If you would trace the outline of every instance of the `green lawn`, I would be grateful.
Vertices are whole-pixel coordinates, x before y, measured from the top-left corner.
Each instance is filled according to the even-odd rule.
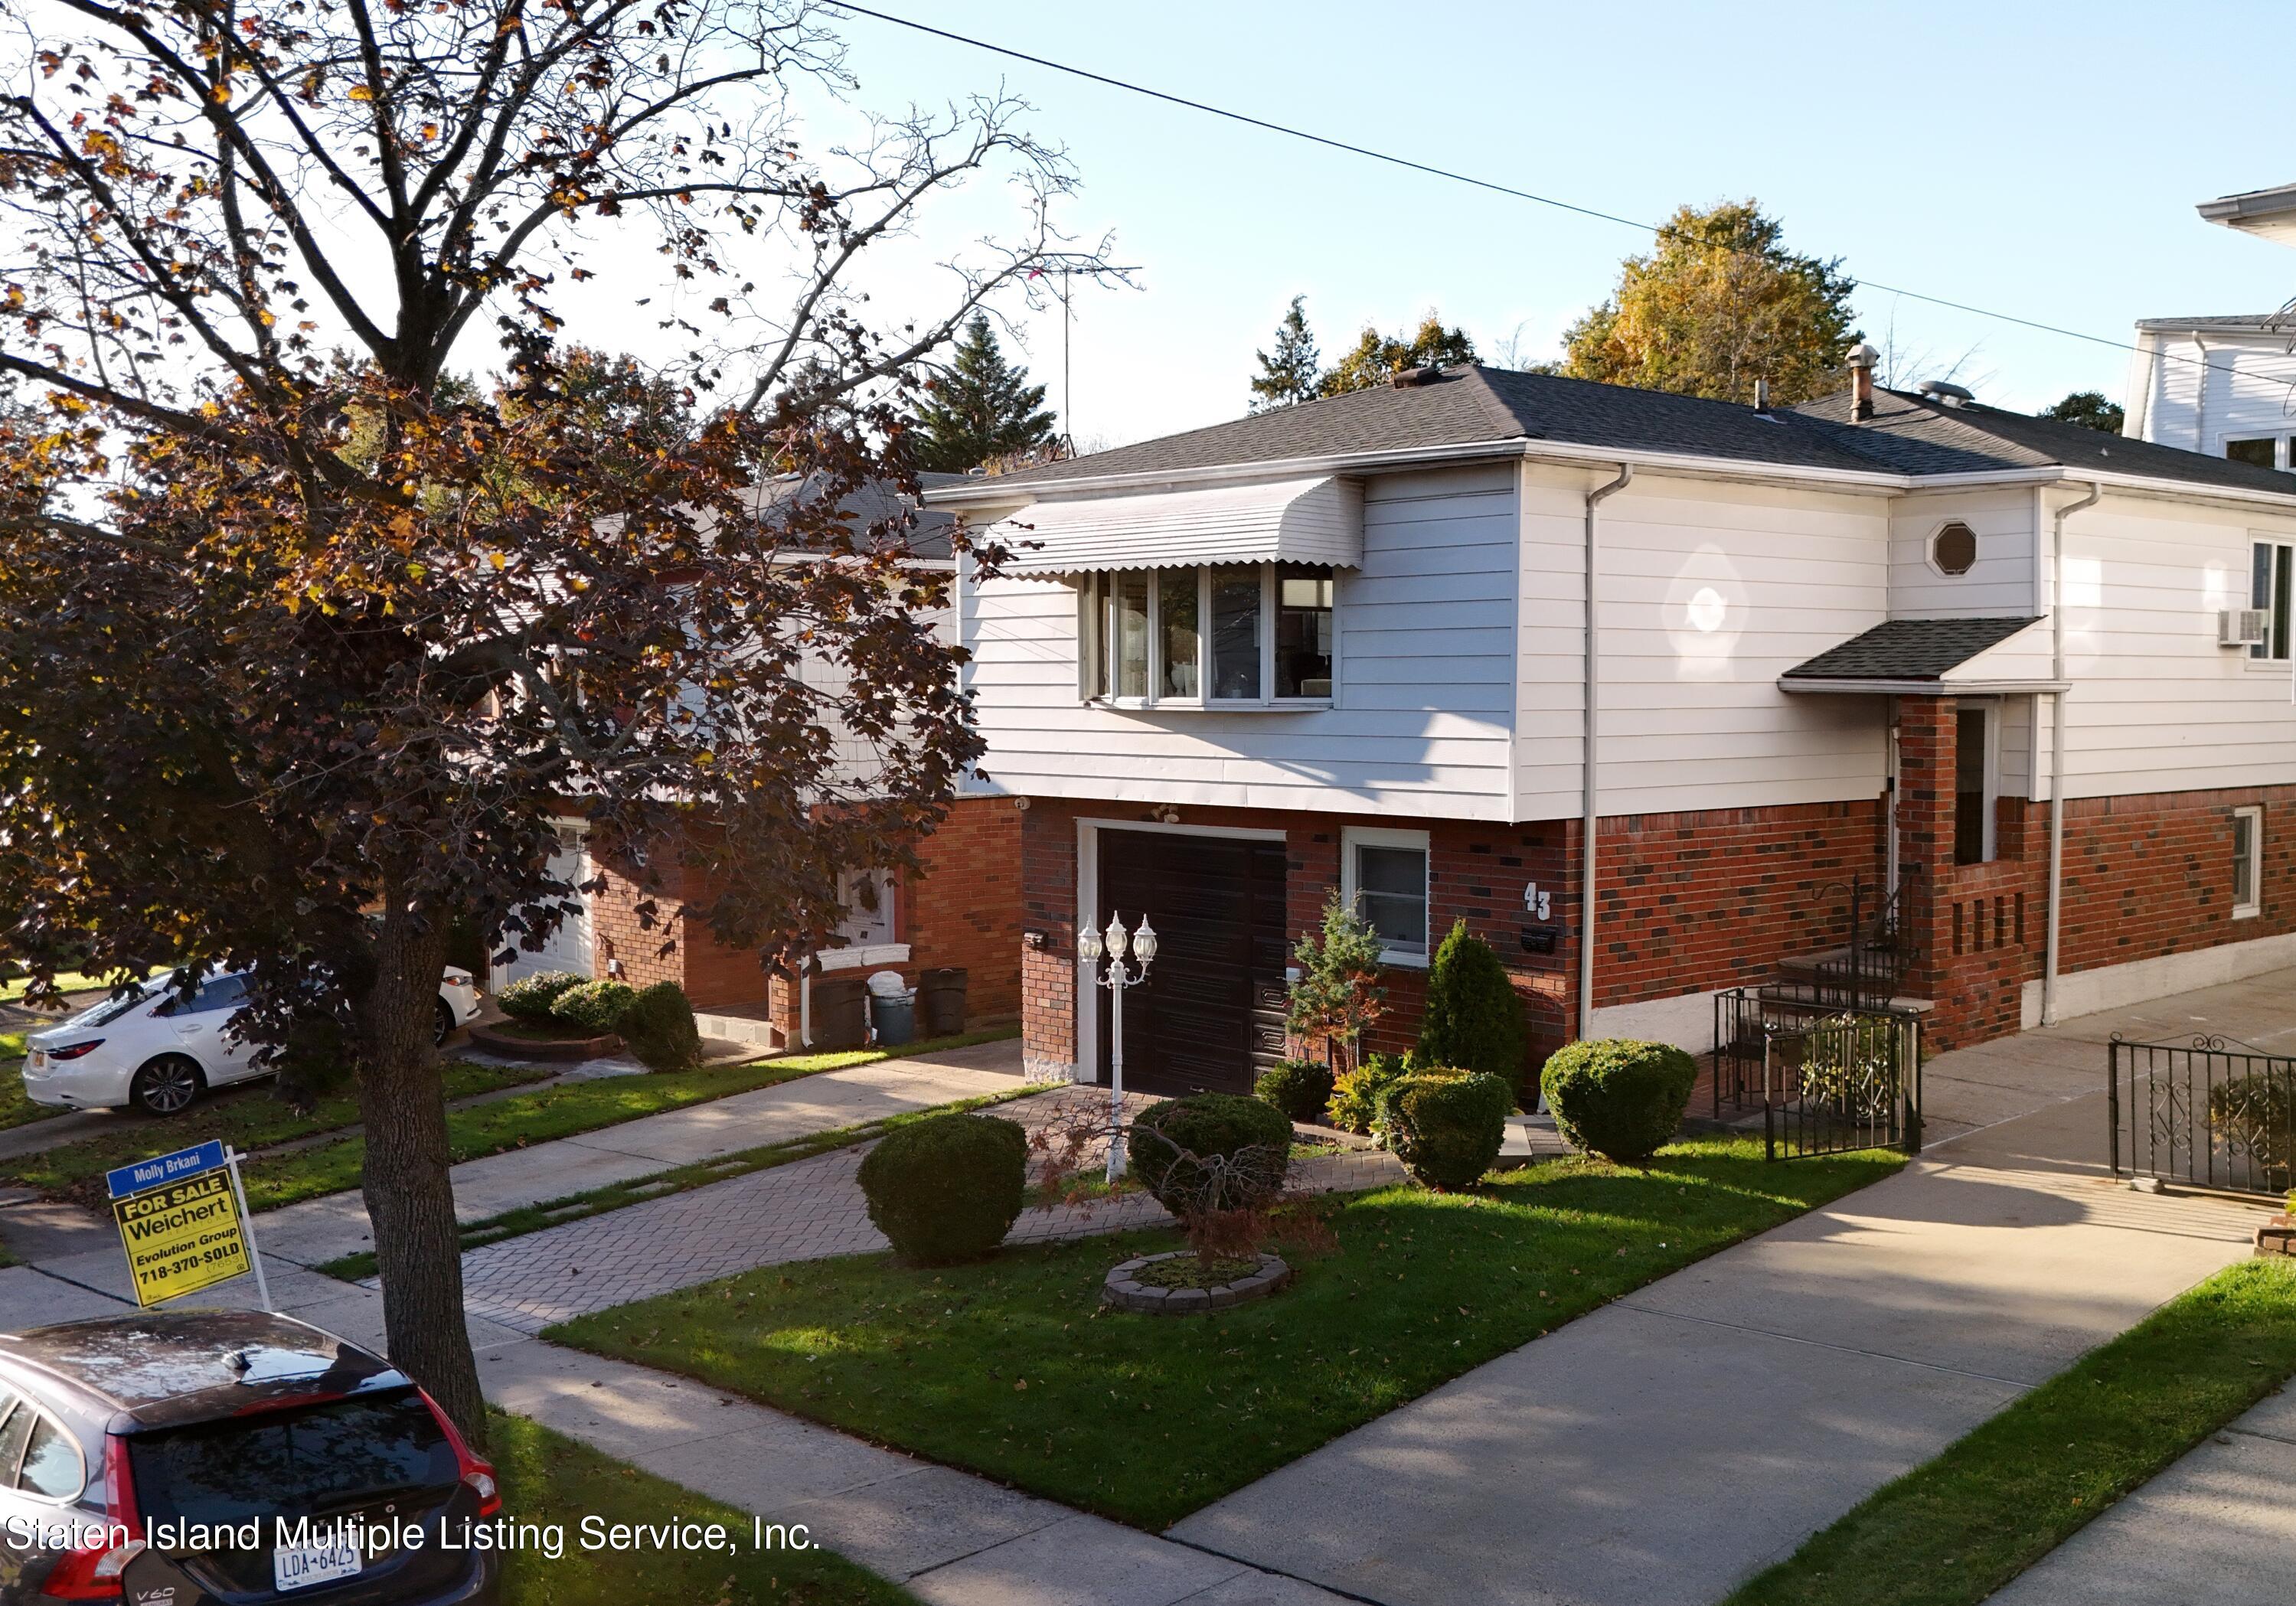
[[[101,1197],[106,1170],[213,1138],[226,1139],[244,1152],[340,1127],[357,1121],[357,1099],[347,1091],[321,1100],[307,1115],[275,1097],[267,1084],[223,1094],[168,1121],[144,1121],[12,1160],[0,1161],[0,1180],[92,1203]],[[544,1067],[494,1067],[455,1061],[444,1067],[447,1097],[459,1099],[542,1078],[551,1073]]]
[[[521,1522],[560,1525],[567,1535],[564,1553],[555,1561],[535,1551],[513,1551],[504,1565],[502,1606],[900,1606],[915,1601],[907,1592],[823,1548],[752,1550],[752,1516],[615,1460],[525,1418],[490,1411],[488,1458],[498,1471],[506,1515]],[[723,1526],[736,1539],[737,1553],[660,1549],[584,1551],[577,1548],[579,1522],[593,1513],[610,1523],[686,1521]]]
[[[1974,1606],[2296,1372],[2296,1265],[2254,1259],[2220,1272],[2018,1401],[1925,1464],[1888,1485],[1731,1596],[1725,1606]]]
[[[880,1120],[821,1131],[777,1143],[764,1145],[530,1205],[462,1225],[460,1247],[466,1250],[670,1194],[770,1168],[876,1138],[898,1127],[942,1114],[966,1111],[1011,1101],[1040,1091],[1037,1087],[1023,1087],[890,1116]],[[315,1267],[324,1274],[348,1281],[360,1281],[375,1274],[378,1263],[373,1251],[359,1251]]]
[[[62,972],[54,977],[55,985],[62,991],[68,993],[86,991],[105,987],[110,983],[105,976],[91,976],[75,972]],[[0,1003],[12,1003],[22,997],[29,986],[29,977],[20,975],[0,977]]]
[[[617,1077],[553,1086],[448,1114],[450,1157],[456,1163],[592,1131],[823,1072],[1002,1039],[1014,1034],[1005,1029],[932,1040],[892,1050],[859,1050],[783,1057],[739,1064],[715,1065],[687,1071]],[[353,1137],[255,1163],[244,1173],[250,1208],[257,1212],[356,1187],[364,1164],[364,1139]]]
[[[1326,1204],[1339,1252],[1301,1265],[1294,1286],[1271,1299],[1200,1319],[1103,1314],[1097,1299],[1103,1272],[1122,1258],[1173,1244],[1170,1233],[1142,1233],[1008,1250],[986,1264],[937,1271],[908,1271],[880,1255],[782,1266],[579,1319],[545,1336],[676,1372],[1152,1530],[1636,1286],[1897,1170],[1904,1157],[1882,1152],[1767,1166],[1747,1140],[1699,1139],[1670,1147],[1647,1172],[1573,1159],[1503,1175],[1474,1194],[1438,1195],[1400,1185]]]
[[[20,1064],[26,1053],[25,1033],[0,1033],[0,1131],[65,1113],[62,1108],[34,1104],[26,1098],[20,1077]]]

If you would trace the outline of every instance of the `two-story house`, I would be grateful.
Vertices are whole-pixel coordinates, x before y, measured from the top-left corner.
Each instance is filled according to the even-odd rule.
[[[1431,946],[1462,916],[1507,961],[1540,1054],[1580,1032],[1710,1045],[1713,995],[1843,940],[1849,881],[1895,891],[1895,922],[1915,963],[1900,984],[1945,1044],[2296,960],[2290,567],[2296,560],[2296,475],[1874,384],[1864,348],[1841,396],[1775,412],[1482,367],[1401,374],[1392,384],[928,495],[1011,553],[995,575],[959,574],[966,678],[988,744],[979,786],[1021,804],[1025,1045],[1032,1075],[1105,1078],[1106,998],[1079,980],[1077,928],[1149,915],[1162,939],[1148,980],[1127,998],[1126,1065],[1133,1086],[1241,1087],[1281,1051],[1287,950],[1334,888],[1357,901],[1385,941],[1390,1012],[1379,1038],[1408,1043]],[[2256,616],[2249,576],[2268,568],[2273,604]]]

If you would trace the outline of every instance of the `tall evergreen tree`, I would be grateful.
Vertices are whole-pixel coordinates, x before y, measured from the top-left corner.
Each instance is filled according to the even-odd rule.
[[[1304,296],[1293,296],[1286,315],[1278,323],[1274,352],[1256,351],[1261,372],[1250,381],[1252,412],[1270,410],[1312,399],[1318,394],[1320,353],[1304,315]]]
[[[1042,409],[1046,387],[1029,385],[1027,369],[1007,362],[986,314],[977,314],[968,323],[949,364],[933,383],[931,397],[921,411],[917,463],[932,471],[965,472],[992,459],[1043,446],[1053,438],[1054,417]]]

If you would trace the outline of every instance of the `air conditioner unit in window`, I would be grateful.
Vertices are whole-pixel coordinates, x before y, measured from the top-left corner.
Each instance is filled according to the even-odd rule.
[[[2219,619],[2219,644],[2223,646],[2247,646],[2265,643],[2268,639],[2271,619],[2269,610],[2252,608],[2233,608],[2221,610]]]

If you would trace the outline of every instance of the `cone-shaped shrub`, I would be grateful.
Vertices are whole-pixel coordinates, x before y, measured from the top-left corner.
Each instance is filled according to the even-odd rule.
[[[1521,1086],[1525,1045],[1521,1003],[1505,970],[1489,944],[1468,932],[1464,921],[1458,921],[1439,946],[1429,972],[1424,1015],[1412,1059],[1414,1067],[1452,1067],[1498,1077],[1512,1092]]]

